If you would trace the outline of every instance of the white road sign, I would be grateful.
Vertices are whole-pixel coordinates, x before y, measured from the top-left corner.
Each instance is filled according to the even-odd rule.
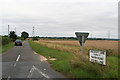
[[[106,51],[94,50],[90,50],[89,53],[89,59],[92,63],[93,62],[103,65],[106,65]]]

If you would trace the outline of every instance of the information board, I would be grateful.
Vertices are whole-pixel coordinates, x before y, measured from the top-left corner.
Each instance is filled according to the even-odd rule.
[[[94,50],[89,50],[89,61],[97,63],[102,65],[106,65],[106,51]]]

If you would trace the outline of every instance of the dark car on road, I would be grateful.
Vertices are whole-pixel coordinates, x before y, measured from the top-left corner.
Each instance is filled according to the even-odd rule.
[[[16,46],[22,46],[22,40],[16,40],[15,43]]]

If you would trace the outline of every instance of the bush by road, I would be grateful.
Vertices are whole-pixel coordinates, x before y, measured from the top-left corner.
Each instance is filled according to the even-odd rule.
[[[14,45],[11,38],[3,36],[0,36],[0,53],[2,53],[13,47]]]

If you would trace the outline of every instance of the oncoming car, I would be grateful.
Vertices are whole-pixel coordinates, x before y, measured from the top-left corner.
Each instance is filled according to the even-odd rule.
[[[16,46],[22,46],[22,40],[16,40],[15,43]]]

